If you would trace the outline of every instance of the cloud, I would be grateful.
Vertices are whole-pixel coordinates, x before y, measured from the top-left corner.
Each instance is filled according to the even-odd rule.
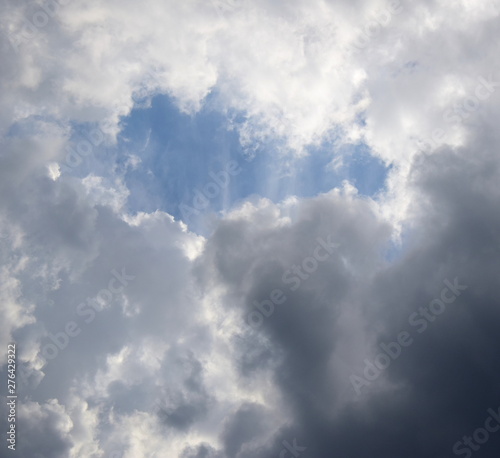
[[[498,407],[498,301],[499,193],[497,57],[498,9],[493,2],[408,2],[359,49],[352,46],[370,33],[370,23],[389,4],[377,1],[335,2],[275,1],[235,2],[220,10],[209,2],[45,2],[1,3],[0,135],[0,283],[1,343],[17,342],[19,456],[236,458],[280,456],[294,444],[305,447],[304,456],[448,457],[459,440],[483,426],[489,409]],[[328,148],[334,165],[342,146],[364,144],[371,155],[391,164],[386,191],[370,198],[361,196],[350,182],[308,199],[290,197],[280,203],[251,197],[217,215],[205,237],[165,212],[130,212],[130,190],[112,155],[94,159],[104,171],[78,176],[57,169],[65,164],[68,144],[79,130],[98,128],[108,136],[102,143],[121,159],[140,163],[142,151],[123,151],[116,140],[132,107],[147,107],[150,97],[167,93],[183,111],[193,114],[207,104],[224,115],[251,155],[268,146],[277,161],[314,153],[312,146]],[[403,331],[410,333],[413,341],[376,379],[356,392],[350,379]],[[408,318],[440,296],[445,279],[468,286],[442,315],[428,318],[424,334]],[[482,456],[497,456],[498,440],[493,434],[487,443],[479,443]],[[260,326],[252,326],[248,316],[260,312]],[[332,247],[318,256],[318,239]]]

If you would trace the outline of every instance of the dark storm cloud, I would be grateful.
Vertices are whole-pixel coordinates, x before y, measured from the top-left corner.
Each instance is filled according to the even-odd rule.
[[[346,194],[333,193],[299,204],[295,223],[284,227],[269,226],[266,221],[264,209],[245,221],[230,221],[221,223],[221,228],[207,244],[206,257],[213,260],[217,267],[215,275],[222,276],[222,281],[231,286],[228,295],[228,307],[238,306],[237,297],[241,297],[242,319],[245,319],[250,310],[255,310],[255,304],[267,299],[273,289],[282,289],[286,297],[284,303],[276,306],[273,314],[265,318],[262,326],[248,333],[243,341],[234,340],[245,349],[254,347],[251,359],[246,351],[243,358],[242,375],[250,377],[257,376],[262,369],[270,364],[274,369],[274,377],[285,399],[296,415],[288,421],[298,426],[301,434],[310,429],[320,431],[331,423],[326,416],[327,406],[334,405],[336,393],[329,375],[329,365],[337,340],[337,320],[343,308],[351,306],[356,307],[360,289],[366,289],[374,269],[385,264],[380,254],[388,244],[389,228],[377,219],[369,202]],[[304,260],[314,252],[318,237],[326,239],[330,236],[338,246],[317,268],[301,281],[297,289],[283,281],[283,274],[294,266],[301,266]],[[279,453],[283,447],[278,441],[276,447]],[[302,427],[302,422],[311,426]],[[262,449],[259,454],[267,453]]]
[[[498,210],[500,169],[496,147],[499,139],[492,133],[476,140],[474,148],[448,149],[420,161],[411,174],[412,186],[419,198],[412,205],[414,213],[413,228],[406,240],[402,256],[389,264],[384,262],[382,254],[388,241],[383,224],[377,221],[366,204],[356,199],[324,197],[303,203],[296,222],[284,228],[266,228],[258,214],[245,222],[224,222],[207,245],[207,255],[214,260],[218,274],[230,287],[229,298],[241,296],[242,320],[251,308],[254,300],[263,301],[274,288],[282,288],[288,298],[242,343],[236,338],[236,345],[255,345],[251,356],[242,357],[242,376],[258,376],[260,370],[272,361],[274,377],[294,415],[288,420],[307,448],[303,456],[324,457],[453,457],[455,452],[478,451],[478,456],[496,457],[500,441],[492,432],[487,444],[455,445],[484,424],[490,407],[496,412],[500,402],[500,371],[498,352],[500,346],[498,298],[500,219]],[[338,322],[341,309],[360,309],[362,318],[361,328],[369,345],[351,361],[352,374],[363,376],[364,360],[372,361],[383,344],[393,343],[401,332],[406,331],[412,340],[380,375],[357,393],[336,385],[332,374],[341,369],[330,364],[340,337]],[[311,251],[311,241],[328,231],[340,245],[339,250],[293,293],[280,279],[288,265],[299,263]],[[258,456],[273,457],[281,450],[276,437],[276,444]],[[443,310],[436,302],[429,310],[428,304],[442,295],[450,301]],[[268,339],[263,344],[254,333],[260,333]]]

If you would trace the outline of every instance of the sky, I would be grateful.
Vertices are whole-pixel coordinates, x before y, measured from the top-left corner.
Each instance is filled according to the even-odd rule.
[[[287,0],[120,0],[0,0],[0,419],[2,434],[0,457],[41,458],[397,458],[499,457],[500,447],[499,285],[500,255],[500,63],[500,3],[496,0]]]

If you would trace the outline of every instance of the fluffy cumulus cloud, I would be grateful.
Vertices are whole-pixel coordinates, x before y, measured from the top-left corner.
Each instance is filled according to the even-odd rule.
[[[120,1],[0,0],[0,307],[2,456],[147,458],[398,457],[497,456],[500,449],[499,288],[500,254],[500,142],[499,3],[495,0],[460,1],[304,0]],[[207,215],[203,232],[159,209],[153,212],[131,206],[136,196],[127,171],[140,168],[145,152],[122,135],[136,112],[146,113],[157,95],[167,95],[179,111],[193,117],[208,106],[222,118],[249,162],[267,154],[280,174],[316,154],[326,154],[331,169],[352,160],[345,152],[359,147],[384,163],[388,173],[383,187],[376,195],[362,195],[352,181],[303,198],[291,195],[277,202],[250,192],[216,214]],[[15,452],[8,449],[9,414],[7,344],[16,344]],[[156,201],[157,188],[143,182],[140,199]],[[234,179],[249,183],[244,171]],[[76,168],[87,159],[91,170]]]

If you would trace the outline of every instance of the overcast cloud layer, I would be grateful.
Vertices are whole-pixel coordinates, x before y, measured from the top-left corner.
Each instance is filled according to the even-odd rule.
[[[500,2],[493,0],[425,1],[331,0],[146,0],[142,2],[127,0],[0,0],[0,309],[1,457],[43,458],[86,457],[137,458],[444,458],[452,456],[498,458],[500,451],[500,153]],[[211,167],[199,182],[186,184],[193,198],[172,197],[167,180],[159,185],[143,178],[158,171],[144,167],[151,147],[150,136],[141,148],[123,132],[140,128],[137,113],[147,113],[162,94],[190,120],[206,109],[223,119],[224,136],[236,135],[239,155],[236,160],[222,134],[217,166]],[[363,195],[352,179],[325,192],[313,188],[306,199],[284,188],[285,199],[273,200],[259,195],[257,184],[292,175],[299,182],[305,175],[303,158],[327,155],[325,170],[340,171],[356,159],[352,152],[361,150],[383,163],[387,174],[380,192]],[[16,451],[7,449],[7,344],[17,344],[17,386]],[[182,178],[181,168],[197,167],[166,143],[163,167]],[[163,200],[179,209],[179,217],[140,204]],[[270,170],[249,179],[248,166],[264,158]],[[203,145],[205,131],[186,128],[179,136],[197,136]],[[222,199],[222,211],[211,211],[210,191]],[[231,196],[232,183],[245,183],[248,192]]]

